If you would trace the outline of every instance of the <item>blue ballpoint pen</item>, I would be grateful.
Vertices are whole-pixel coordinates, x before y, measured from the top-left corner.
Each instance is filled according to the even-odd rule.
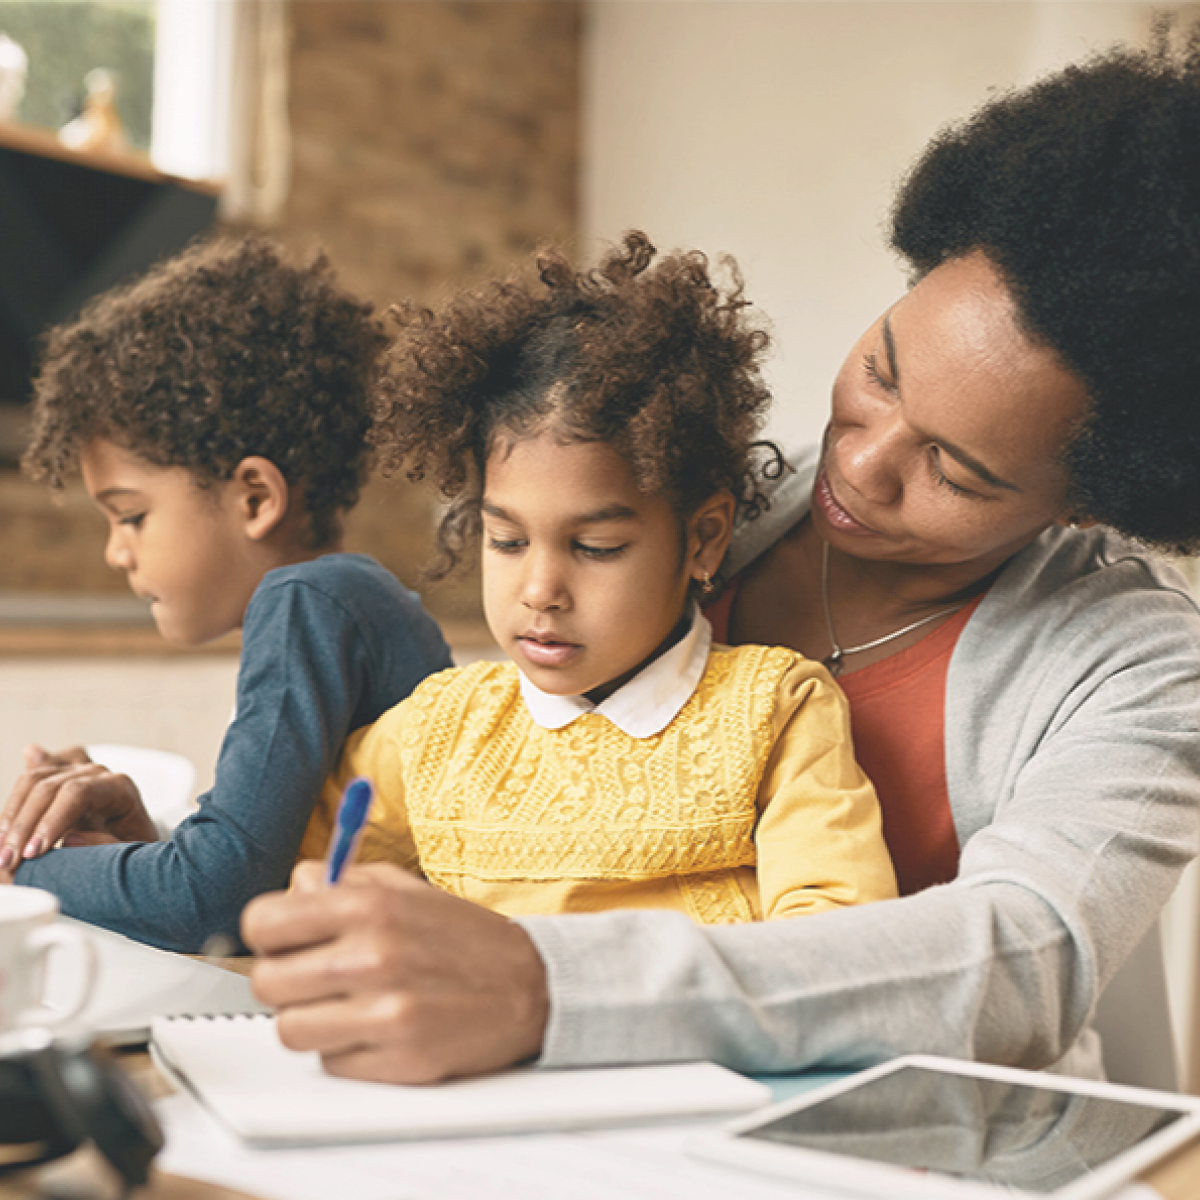
[[[344,792],[337,812],[334,834],[327,862],[326,882],[330,885],[337,884],[354,850],[365,823],[373,796],[373,789],[369,780],[361,776],[350,781]]]

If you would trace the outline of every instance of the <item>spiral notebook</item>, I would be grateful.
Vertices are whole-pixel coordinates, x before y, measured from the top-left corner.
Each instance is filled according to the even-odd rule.
[[[520,1069],[432,1086],[400,1086],[339,1079],[325,1074],[317,1054],[288,1051],[279,1041],[273,1016],[220,1016],[199,1018],[169,1017],[153,1021],[151,1048],[159,1067],[189,1090],[225,1125],[253,1147],[274,1147],[327,1145],[588,1128],[727,1115],[750,1110],[770,1102],[770,1090],[764,1085],[711,1063],[563,1070]]]

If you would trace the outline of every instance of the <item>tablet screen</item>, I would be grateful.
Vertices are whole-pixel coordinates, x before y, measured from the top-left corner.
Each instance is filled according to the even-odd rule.
[[[1037,1192],[1050,1192],[1095,1169],[1185,1115],[1171,1108],[1082,1095],[1053,1088],[1011,1083],[912,1066],[907,1066],[740,1134],[741,1138],[763,1140]]]

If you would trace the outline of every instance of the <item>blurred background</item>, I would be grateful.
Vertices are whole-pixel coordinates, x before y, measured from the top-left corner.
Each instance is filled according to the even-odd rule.
[[[22,613],[33,596],[124,597],[125,584],[101,560],[102,522],[77,491],[61,507],[18,475],[31,358],[42,328],[70,316],[87,296],[138,270],[209,225],[265,228],[299,251],[326,246],[345,283],[382,307],[407,295],[433,301],[446,287],[523,264],[543,241],[566,243],[582,261],[630,226],[644,228],[662,249],[685,246],[735,255],[776,334],[774,434],[791,443],[819,435],[831,377],[857,334],[905,283],[880,238],[893,185],[915,153],[941,124],[972,109],[990,89],[1022,83],[1057,64],[1120,40],[1144,41],[1152,6],[1132,3],[857,2],[576,0],[0,0],[0,108],[0,303],[0,597]],[[349,539],[415,585],[428,544],[432,500],[406,485],[377,483],[352,518]],[[427,600],[440,617],[472,623],[479,617],[472,580],[432,590]],[[42,605],[56,616],[139,611],[74,605]],[[102,119],[116,111],[116,138]]]

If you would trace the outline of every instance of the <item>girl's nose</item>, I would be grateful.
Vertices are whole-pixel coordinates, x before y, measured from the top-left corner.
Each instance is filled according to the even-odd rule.
[[[522,582],[521,600],[525,606],[535,611],[555,611],[567,607],[567,594],[563,574],[552,556],[534,552],[527,555],[526,568]]]

